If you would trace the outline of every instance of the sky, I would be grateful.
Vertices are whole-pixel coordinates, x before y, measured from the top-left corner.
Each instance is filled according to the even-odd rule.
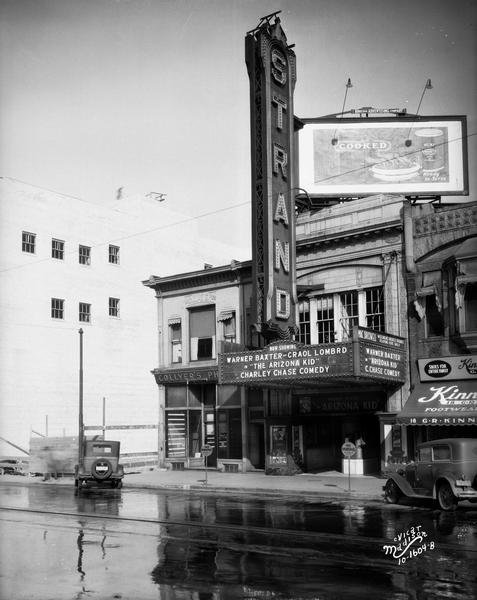
[[[476,22],[477,2],[468,0],[0,0],[0,175],[97,203],[109,202],[121,187],[130,194],[165,193],[168,208],[197,219],[199,234],[240,248],[239,260],[251,258],[249,82],[244,57],[245,32],[255,28],[261,17],[281,9],[281,23],[297,56],[297,82],[295,90],[295,114],[306,119],[341,112],[348,77],[354,83],[347,96],[345,110],[364,106],[404,108],[415,114],[428,77],[434,88],[425,92],[419,113],[423,115],[467,115],[471,195],[464,200],[476,199],[477,114]]]

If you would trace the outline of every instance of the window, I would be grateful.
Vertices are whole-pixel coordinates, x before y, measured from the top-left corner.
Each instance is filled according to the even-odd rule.
[[[51,318],[58,319],[64,319],[64,299],[52,298],[51,299]]]
[[[385,330],[384,315],[384,296],[382,287],[378,287],[365,290],[366,312],[366,327],[377,331],[384,332]]]
[[[451,454],[450,447],[446,445],[439,445],[433,447],[433,457],[434,461],[450,461],[451,459]]]
[[[93,444],[92,446],[93,454],[97,455],[110,454],[112,453],[112,447],[110,446],[101,445],[97,444]]]
[[[298,309],[299,313],[299,342],[306,344],[311,344],[310,315],[310,304],[309,300],[304,300],[299,303]]]
[[[120,248],[117,246],[113,245],[109,245],[109,263],[114,264],[119,264],[119,258]]]
[[[84,322],[90,323],[91,321],[91,304],[80,302],[79,305],[79,321]]]
[[[421,320],[423,320],[425,325],[425,337],[443,336],[444,332],[444,321],[441,300],[441,293],[442,283],[440,270],[422,272],[422,282],[421,287],[416,293],[416,299],[414,303],[417,312]]]
[[[477,283],[468,283],[465,287],[464,297],[465,317],[465,331],[468,332],[477,330]]]
[[[334,322],[333,297],[331,294],[317,298],[317,319],[318,339],[318,343],[334,343],[335,339]]]
[[[218,318],[218,322],[222,324],[222,337],[225,343],[236,343],[236,318],[235,311],[231,310],[227,310],[220,313]]]
[[[471,257],[452,262],[446,267],[449,296],[449,306],[453,308],[450,312],[450,333],[457,334],[464,340],[468,350],[474,352],[477,348],[477,258]],[[472,237],[471,241],[474,248],[475,241]]]
[[[364,327],[383,332],[385,331],[385,321],[384,288],[376,287],[313,296],[299,304],[300,341],[306,344],[325,344],[349,341],[353,334],[353,328],[358,325]]]
[[[169,319],[169,337],[170,341],[171,361],[173,363],[182,363],[182,335],[181,318],[176,318],[174,319]]]
[[[90,265],[91,263],[91,248],[86,246],[80,245],[79,246],[79,263],[85,265]]]
[[[28,253],[35,253],[36,238],[36,234],[28,232],[23,231],[22,234],[22,251]]]
[[[52,243],[51,256],[56,259],[63,260],[64,258],[64,241],[57,239],[52,239]]]
[[[358,325],[358,291],[348,291],[340,294],[341,313],[340,314],[340,327],[343,341],[352,338],[353,327]]]
[[[437,301],[436,295],[432,294],[425,297],[425,315],[426,337],[442,336],[444,333],[444,322],[442,313]]]
[[[205,360],[215,358],[215,306],[202,307],[204,308],[190,309],[189,314],[190,348],[190,361],[201,360]]]
[[[120,300],[117,298],[110,297],[109,300],[109,316],[115,317],[119,317],[120,315]]]
[[[431,460],[431,447],[425,447],[419,449],[419,460],[422,462],[430,462]]]

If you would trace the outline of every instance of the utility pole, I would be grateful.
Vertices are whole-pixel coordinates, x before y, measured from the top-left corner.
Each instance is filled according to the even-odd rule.
[[[80,340],[79,349],[79,414],[78,443],[79,447],[78,452],[78,457],[80,465],[83,457],[83,331],[81,328],[79,331]]]
[[[107,398],[103,397],[103,403],[102,408],[103,412],[102,417],[102,424],[103,440],[107,439],[106,438],[106,399]]]

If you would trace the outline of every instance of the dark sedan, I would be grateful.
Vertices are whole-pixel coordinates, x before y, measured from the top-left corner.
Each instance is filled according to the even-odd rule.
[[[452,438],[425,442],[418,445],[416,460],[390,475],[383,489],[385,500],[390,503],[398,503],[402,497],[436,500],[440,508],[445,511],[453,510],[459,501],[466,500],[477,503],[477,439],[471,438]]]

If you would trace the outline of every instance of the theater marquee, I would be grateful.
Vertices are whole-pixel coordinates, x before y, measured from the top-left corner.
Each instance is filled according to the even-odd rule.
[[[305,346],[301,347],[295,344],[286,344],[272,345],[259,351],[219,355],[219,383],[251,384],[259,382],[282,382],[346,376],[352,374],[352,343],[334,344],[318,346]]]
[[[288,384],[292,386],[294,382],[307,382],[338,378],[350,381],[379,381],[390,384],[399,384],[405,381],[406,352],[403,338],[379,333],[363,328],[355,328],[353,338],[350,342],[307,346],[295,343],[271,344],[262,350],[223,354],[219,355],[218,384],[231,384],[252,385],[262,383]]]

